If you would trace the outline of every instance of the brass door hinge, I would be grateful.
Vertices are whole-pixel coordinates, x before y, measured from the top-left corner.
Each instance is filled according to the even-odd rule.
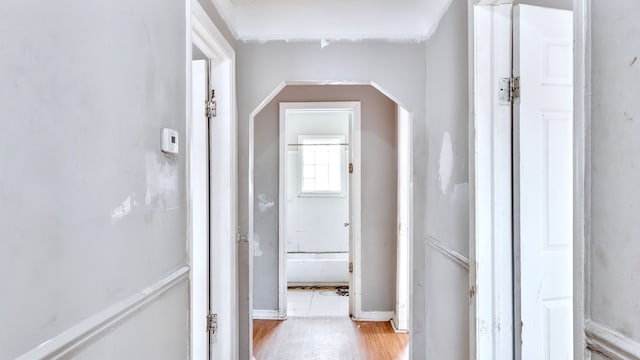
[[[217,314],[209,313],[207,316],[207,332],[211,335],[216,335],[217,333],[218,322],[218,318]]]

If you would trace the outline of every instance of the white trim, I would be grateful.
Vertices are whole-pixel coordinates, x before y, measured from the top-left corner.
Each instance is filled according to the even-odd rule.
[[[352,319],[356,321],[374,322],[378,322],[391,321],[395,315],[395,311],[360,311],[359,316]]]
[[[189,266],[184,266],[155,283],[137,292],[133,295],[111,306],[80,322],[17,358],[15,360],[58,359],[65,358],[89,342],[117,326],[125,320],[129,318],[177,285],[188,278]]]
[[[190,44],[193,43],[210,59],[214,59],[235,58],[235,52],[224,36],[219,30],[197,0],[191,0],[191,28],[192,36]]]
[[[514,0],[473,0],[475,6],[492,6],[501,5],[512,4]]]
[[[395,321],[396,323],[397,314],[394,314],[393,318],[390,320],[389,321],[394,332],[394,333],[401,334],[408,334],[409,332],[408,330],[404,329],[400,329],[396,326]]]
[[[573,212],[574,216],[573,231],[574,236],[573,245],[573,316],[574,356],[578,360],[591,358],[586,346],[585,329],[585,319],[589,318],[589,293],[585,288],[590,281],[589,277],[590,257],[589,253],[591,212],[591,190],[591,169],[590,165],[591,147],[590,131],[591,127],[591,103],[589,95],[591,91],[591,49],[590,28],[591,14],[590,1],[584,0],[574,0],[574,92],[573,96],[574,102],[574,137],[573,141],[574,147],[574,192],[573,197],[574,201]]]
[[[632,360],[640,358],[640,343],[603,325],[591,320],[586,320],[585,325],[586,343],[589,349],[613,359]]]
[[[350,183],[349,187],[350,207],[350,258],[353,270],[350,276],[350,285],[349,283],[350,299],[353,295],[353,301],[350,305],[350,314],[356,319],[361,320],[364,315],[362,309],[362,247],[361,228],[362,224],[361,219],[362,211],[361,207],[362,203],[362,173],[361,148],[362,144],[361,137],[361,108],[360,101],[354,104],[352,121],[350,131],[350,161],[353,165],[353,171],[350,175],[349,179]]]
[[[426,244],[437,250],[448,258],[468,271],[470,270],[469,262],[469,258],[463,255],[457,251],[447,246],[436,238],[426,235],[425,240]]]
[[[480,360],[512,357],[513,351],[512,227],[511,106],[502,104],[498,101],[499,79],[511,77],[511,5],[474,6],[470,54],[472,90],[470,110],[470,253],[470,349],[470,358]]]
[[[286,114],[287,108],[286,103],[280,103],[279,106],[279,190],[279,201],[278,205],[279,211],[279,222],[278,267],[279,271],[278,278],[278,306],[279,314],[287,314],[287,280],[286,265],[287,261],[286,238],[286,233],[287,227],[286,223],[287,205],[288,204],[286,191],[287,187],[287,139],[286,141],[287,127]]]
[[[412,116],[410,112],[398,105],[396,113],[397,147],[397,207],[396,216],[397,220],[396,239],[396,278],[395,315],[392,321],[396,332],[408,332],[410,325],[410,300],[411,260],[411,246],[413,239],[413,231],[409,231],[413,228],[413,166],[412,161],[413,157]]]
[[[351,198],[350,207],[350,229],[352,233],[351,246],[354,252],[350,255],[353,259],[353,284],[350,284],[351,293],[354,298],[353,307],[350,312],[356,317],[361,308],[361,250],[360,246],[361,228],[361,190],[360,171],[361,167],[360,160],[360,117],[361,105],[359,101],[355,102],[280,102],[279,107],[279,234],[279,243],[278,308],[281,316],[287,316],[287,285],[286,266],[287,258],[286,243],[287,179],[286,175],[287,165],[287,126],[286,115],[288,110],[329,111],[334,110],[351,111],[352,115],[350,127],[350,153],[354,166],[354,170],[350,178],[351,182],[349,192]]]
[[[213,259],[210,277],[211,281],[212,311],[218,314],[218,325],[221,330],[210,351],[213,357],[236,360],[239,356],[239,345],[237,329],[239,324],[238,313],[237,214],[237,115],[235,85],[235,52],[197,0],[186,0],[189,8],[187,23],[188,30],[187,55],[187,119],[191,118],[191,55],[192,43],[196,46],[211,60],[210,75],[216,79],[216,94],[218,105],[218,115],[212,125],[212,131],[209,138],[211,152],[210,156],[212,167],[209,190],[212,202],[210,218],[210,255]],[[195,316],[202,316],[201,310],[191,309],[191,323]],[[205,359],[207,354],[191,354],[192,359]],[[194,250],[192,235],[189,233],[190,249],[190,258]],[[189,174],[193,164],[188,164]],[[191,143],[190,137],[187,141],[189,147]]]
[[[255,309],[252,311],[253,319],[268,320],[286,320],[287,318],[287,313],[283,314],[278,310],[265,310]]]

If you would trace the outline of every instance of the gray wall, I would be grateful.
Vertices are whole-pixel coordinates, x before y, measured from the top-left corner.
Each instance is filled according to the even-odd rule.
[[[186,264],[185,127],[185,6],[181,1],[119,0],[89,2],[66,0],[53,3],[27,0],[0,2],[0,42],[4,51],[0,61],[0,119],[7,135],[0,145],[0,311],[3,327],[0,331],[0,358],[13,358],[31,349],[81,321],[155,283]],[[185,280],[77,353],[77,357],[94,359],[133,358],[178,359],[188,355],[188,287]],[[176,128],[180,134],[181,154],[168,157],[160,152],[160,132],[163,127]]]
[[[396,106],[394,102],[371,86],[287,86],[255,117],[255,181],[255,217],[254,238],[260,249],[254,259],[254,309],[278,309],[278,225],[279,203],[279,102],[324,101],[361,101],[362,136],[362,310],[367,311],[393,311],[395,304],[396,242],[397,141],[396,126]],[[274,206],[263,212],[259,210],[260,201],[257,196],[265,196],[264,201],[274,202]]]
[[[428,156],[427,167],[426,237],[425,242],[437,241],[467,257],[469,252],[468,137],[468,64],[467,1],[454,1],[442,20],[433,36],[426,42],[426,107]],[[468,287],[469,275],[468,270],[428,245],[425,249],[425,277],[426,335],[425,354],[415,352],[415,359],[469,359]]]
[[[591,115],[591,202],[590,249],[590,264],[586,271],[591,275],[586,290],[590,307],[586,317],[640,343],[640,298],[639,293],[640,279],[637,275],[640,264],[640,222],[640,192],[637,187],[640,182],[640,143],[637,138],[640,131],[640,104],[637,99],[640,88],[640,62],[635,60],[640,54],[640,23],[636,20],[640,10],[640,3],[633,0],[613,1],[592,1],[592,43],[591,74],[592,78]]]
[[[415,156],[413,166],[415,184],[424,184],[425,148],[425,129],[424,116],[425,52],[423,43],[397,43],[365,41],[353,43],[349,42],[332,43],[322,49],[319,42],[292,42],[238,43],[238,60],[237,65],[238,85],[239,139],[239,226],[242,234],[248,234],[248,180],[249,115],[278,85],[287,80],[352,81],[374,81],[391,94],[400,103],[412,113],[414,121],[412,126]],[[424,253],[417,250],[423,246],[424,205],[424,187],[416,185],[414,190],[415,242],[415,262],[418,268],[422,267]],[[240,344],[249,344],[252,335],[249,330],[249,273],[240,273]],[[241,268],[247,264],[250,251],[248,242],[240,242],[239,263]],[[419,271],[413,276],[414,288],[422,289],[424,272]],[[424,327],[414,330],[414,336],[423,337]],[[248,349],[241,348],[240,358],[248,358]],[[418,307],[415,313],[420,317],[423,308]]]

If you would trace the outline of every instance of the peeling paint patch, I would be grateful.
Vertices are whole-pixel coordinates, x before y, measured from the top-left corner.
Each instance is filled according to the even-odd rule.
[[[450,186],[450,183],[453,170],[454,155],[453,154],[453,148],[450,136],[448,132],[445,132],[443,138],[441,148],[439,166],[439,178],[441,190],[443,194],[446,194]]]
[[[135,199],[135,192],[128,197],[118,206],[112,211],[111,217],[113,223],[120,220],[126,216],[132,211],[133,207],[139,205]]]
[[[260,239],[261,241],[259,234],[255,233],[254,232],[253,243],[253,247],[254,257],[259,257],[263,255],[263,251],[261,250],[260,243]]]
[[[179,208],[180,202],[178,168],[176,162],[172,159],[158,153],[150,153],[145,156],[146,168],[146,182],[145,205],[157,209],[161,209],[167,211]]]
[[[273,201],[268,201],[268,200],[265,194],[261,194],[257,196],[258,202],[258,208],[261,213],[267,212],[268,211],[275,206],[275,202]]]

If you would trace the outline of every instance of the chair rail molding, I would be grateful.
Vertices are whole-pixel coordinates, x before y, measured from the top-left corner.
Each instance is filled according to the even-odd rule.
[[[133,295],[89,317],[17,358],[17,360],[60,359],[83,346],[93,339],[101,335],[114,326],[122,322],[181,282],[188,279],[189,267],[184,266],[153,284],[137,292]]]
[[[465,256],[457,251],[449,247],[437,239],[431,236],[427,235],[425,241],[428,245],[437,250],[444,255],[468,271],[469,269],[469,258]]]
[[[585,331],[587,347],[590,350],[604,355],[612,359],[631,360],[640,359],[640,344],[634,340],[603,325],[591,320],[585,320]]]

